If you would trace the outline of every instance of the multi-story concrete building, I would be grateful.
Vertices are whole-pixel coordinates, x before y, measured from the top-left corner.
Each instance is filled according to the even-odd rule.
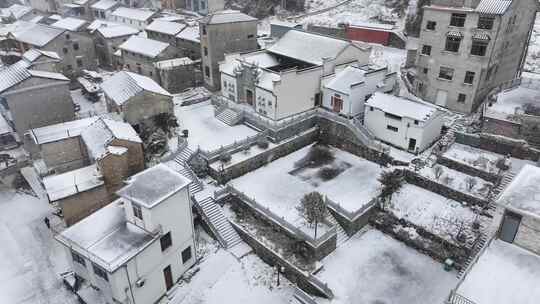
[[[200,31],[202,66],[205,84],[210,89],[219,91],[221,82],[220,77],[219,63],[225,59],[225,54],[228,53],[242,52],[256,50],[258,46],[257,41],[257,19],[237,11],[227,10],[214,13],[207,16],[201,20],[199,25]]]
[[[539,2],[532,0],[433,0],[429,6],[424,7],[424,13],[416,63],[417,68],[415,86],[417,95],[431,102],[448,108],[452,110],[467,113],[475,110],[493,90],[518,77],[521,72]]]
[[[172,46],[170,44],[159,41],[137,36],[132,36],[118,47],[121,51],[123,64],[127,70],[136,72],[136,73],[150,77],[155,81],[159,80],[156,74],[155,76],[155,70],[154,63],[160,61],[175,58],[177,54],[177,50]]]
[[[156,14],[154,11],[149,10],[132,8],[123,7],[119,7],[111,13],[109,17],[109,20],[114,22],[123,23],[126,25],[138,28],[140,30],[142,30],[150,24]]]
[[[140,32],[138,29],[121,24],[116,25],[109,25],[101,26],[94,31],[93,34],[97,58],[100,66],[116,68],[116,66],[113,54],[119,50],[119,46],[132,36]]]

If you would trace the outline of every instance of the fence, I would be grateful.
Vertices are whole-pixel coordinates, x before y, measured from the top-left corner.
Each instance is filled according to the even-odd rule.
[[[229,185],[225,186],[227,187],[229,193],[237,197],[243,201],[255,210],[261,213],[274,222],[288,231],[293,235],[304,241],[314,248],[317,248],[331,237],[337,233],[336,227],[334,226],[332,227],[322,235],[315,239],[315,238],[309,235],[298,228],[294,226],[281,217],[275,214],[267,207],[261,205],[254,199],[249,197],[244,193],[240,191]]]

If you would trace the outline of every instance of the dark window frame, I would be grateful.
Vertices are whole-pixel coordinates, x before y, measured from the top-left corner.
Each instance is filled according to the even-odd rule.
[[[466,101],[467,95],[462,93],[458,93],[457,102],[460,103],[465,103]]]
[[[461,45],[462,37],[457,37],[447,36],[445,42],[445,51],[451,52],[455,52],[455,53],[459,52],[459,51]]]
[[[143,220],[142,207],[140,205],[133,203],[132,202],[132,207],[133,213],[135,217],[141,220]]]
[[[450,26],[460,27],[464,27],[467,15],[468,14],[460,13],[452,13],[450,21]]]
[[[433,21],[429,20],[431,21],[427,21],[426,25],[426,29],[429,30],[436,30],[437,21]]]
[[[452,68],[445,67],[441,66],[440,69],[439,73],[438,78],[451,81],[453,80],[453,78],[455,70]]]
[[[71,251],[72,259],[73,261],[86,267],[86,261],[84,257],[76,252],[72,250]]]
[[[471,46],[471,50],[470,54],[476,56],[485,56],[487,52],[487,49],[489,45],[489,41],[483,40],[473,39],[472,42]]]
[[[387,126],[387,130],[389,130],[395,132],[399,132],[399,128],[394,126],[388,125]]]
[[[422,51],[421,53],[422,55],[431,56],[432,46],[430,45],[423,45],[422,47]]]
[[[464,80],[464,84],[468,84],[472,85],[474,81],[475,75],[477,73],[470,71],[466,71],[465,74]]]
[[[169,232],[168,232],[162,236],[160,238],[161,251],[163,252],[172,246],[172,238],[170,230]]]
[[[480,29],[490,30],[493,29],[495,17],[487,15],[480,15],[478,21],[477,28]]]
[[[106,270],[100,266],[94,263],[92,263],[92,266],[94,274],[108,282],[109,281],[108,276],[108,274]]]
[[[192,253],[191,246],[186,247],[181,253],[182,263],[184,264],[190,260],[192,259]]]

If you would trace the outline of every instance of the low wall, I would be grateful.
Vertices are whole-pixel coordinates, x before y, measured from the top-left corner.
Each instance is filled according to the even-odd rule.
[[[445,156],[441,156],[437,158],[437,163],[450,168],[464,173],[470,175],[478,177],[493,183],[493,184],[497,185],[499,181],[499,177],[497,174],[493,174],[473,167],[446,157]]]
[[[374,206],[367,209],[362,214],[358,216],[352,221],[340,213],[330,207],[328,209],[329,211],[345,231],[348,236],[352,236],[359,231],[366,225],[368,224],[370,219],[374,212],[375,208]]]
[[[531,147],[524,140],[516,140],[488,134],[480,133],[482,134],[475,134],[456,132],[455,134],[456,142],[466,145],[500,154],[505,155],[509,154],[513,157],[521,159],[536,161],[540,160],[540,150]]]

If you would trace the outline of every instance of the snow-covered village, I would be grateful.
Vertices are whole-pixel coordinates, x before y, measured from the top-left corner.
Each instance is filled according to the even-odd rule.
[[[540,300],[540,17],[540,0],[0,0],[0,304],[538,304]]]

